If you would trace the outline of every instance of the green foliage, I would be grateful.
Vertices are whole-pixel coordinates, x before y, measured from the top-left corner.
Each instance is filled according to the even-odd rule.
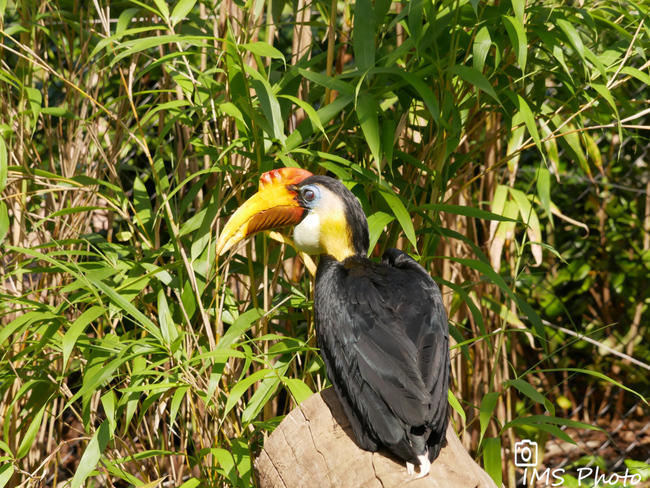
[[[603,384],[623,386],[601,370],[555,362],[564,348],[580,351],[580,340],[567,344],[550,335],[544,319],[570,316],[579,332],[606,341],[605,323],[580,324],[580,313],[567,313],[557,296],[567,282],[570,296],[587,293],[603,251],[589,240],[569,250],[581,228],[569,198],[552,191],[569,178],[616,180],[626,161],[617,164],[615,139],[634,136],[645,104],[630,93],[647,93],[647,4],[610,2],[580,6],[565,2],[387,1],[320,4],[179,0],[98,4],[86,11],[73,2],[0,1],[0,241],[3,245],[0,293],[0,386],[2,415],[0,488],[47,477],[81,486],[93,476],[100,485],[121,480],[129,485],[228,486],[253,486],[252,462],[264,438],[290,409],[327,384],[314,339],[310,278],[293,250],[262,234],[222,261],[215,256],[215,237],[229,213],[254,192],[260,174],[278,166],[297,166],[337,176],[358,196],[369,219],[373,258],[395,245],[415,255],[443,287],[455,349],[452,402],[458,427],[479,430],[472,447],[495,480],[516,486],[509,453],[519,432],[550,433],[571,442],[560,426],[591,427],[556,411],[558,391],[544,388],[542,380],[554,371],[591,377]],[[616,224],[604,231],[616,254],[625,247],[615,225],[640,226],[648,202],[628,202],[635,212],[628,216],[611,200],[605,210]],[[622,295],[632,296],[628,274],[647,279],[647,272],[622,259],[608,275]],[[537,285],[561,259],[551,294]],[[75,443],[81,468],[64,460],[69,443]],[[648,244],[634,242],[647,263]]]

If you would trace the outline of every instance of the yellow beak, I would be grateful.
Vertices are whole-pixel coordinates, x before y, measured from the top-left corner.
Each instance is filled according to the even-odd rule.
[[[223,255],[240,241],[256,233],[266,230],[292,225],[299,223],[305,210],[299,203],[296,192],[289,188],[313,175],[308,171],[297,168],[280,168],[263,174],[260,179],[260,186],[259,191],[243,204],[232,216],[221,232],[216,249],[218,255]]]

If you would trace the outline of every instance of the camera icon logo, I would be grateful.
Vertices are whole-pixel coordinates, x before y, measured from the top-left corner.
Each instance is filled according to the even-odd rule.
[[[538,457],[538,444],[527,439],[522,440],[522,441],[515,443],[514,460],[515,467],[534,467],[537,465]]]

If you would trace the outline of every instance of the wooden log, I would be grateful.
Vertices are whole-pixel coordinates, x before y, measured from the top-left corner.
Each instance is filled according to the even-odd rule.
[[[462,488],[497,488],[489,475],[466,453],[450,423],[447,433],[447,443],[432,465],[429,475],[420,479],[411,479],[407,476],[405,463],[385,452],[371,453],[357,447],[351,427],[332,388],[312,396],[291,412],[267,439],[264,448],[255,462],[255,468],[260,488],[294,488],[303,487],[326,488],[388,488],[401,486],[408,482],[408,488],[445,487]]]

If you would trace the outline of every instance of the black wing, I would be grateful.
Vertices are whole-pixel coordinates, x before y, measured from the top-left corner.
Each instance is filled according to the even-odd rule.
[[[390,249],[385,253],[381,265],[359,257],[350,258],[343,264],[327,256],[322,256],[316,280],[315,309],[318,340],[330,379],[351,423],[359,444],[365,449],[374,451],[383,445],[402,459],[418,464],[417,456],[428,451],[431,460],[435,459],[443,442],[448,419],[449,352],[447,319],[438,287],[422,267],[400,250]]]

